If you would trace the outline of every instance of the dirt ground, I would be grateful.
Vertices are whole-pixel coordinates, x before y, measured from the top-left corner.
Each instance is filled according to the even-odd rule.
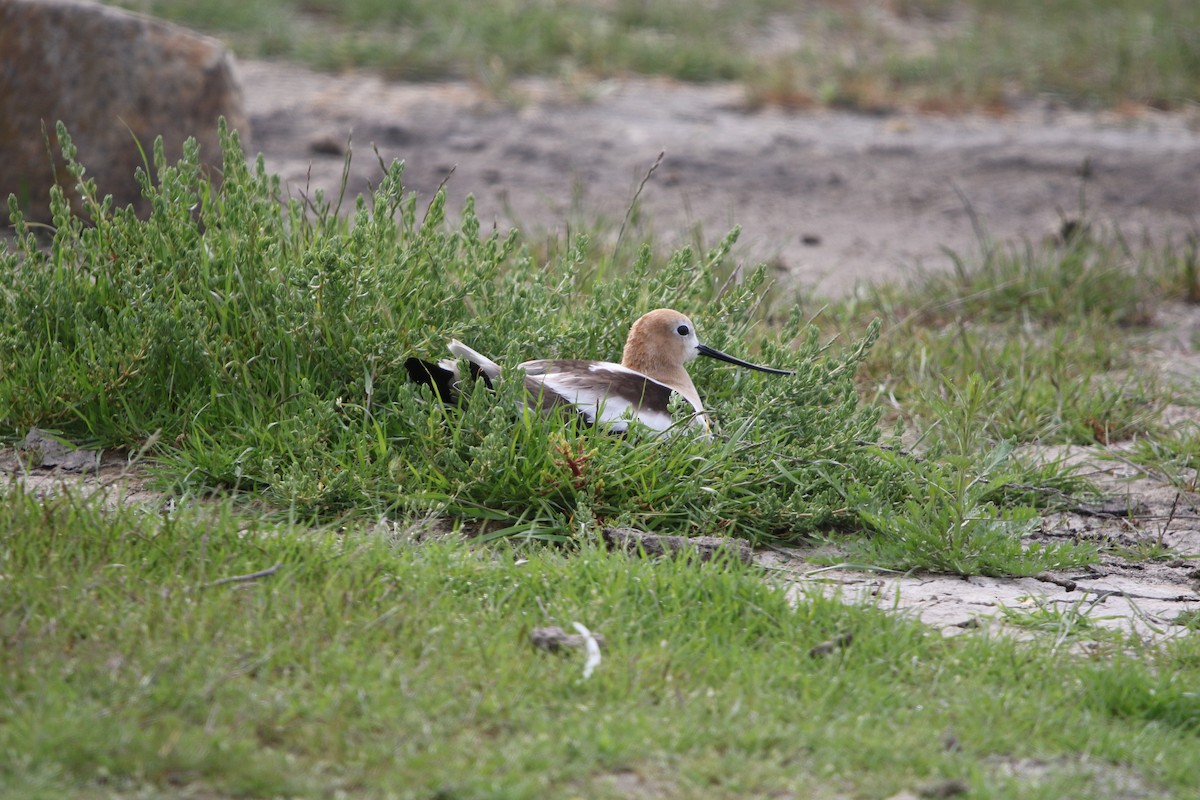
[[[746,111],[738,87],[686,85],[662,80],[634,80],[570,87],[534,80],[507,86],[502,99],[469,83],[398,85],[368,74],[322,75],[292,65],[251,61],[240,64],[251,125],[249,152],[263,152],[268,169],[282,176],[292,194],[338,191],[346,140],[353,137],[349,196],[368,191],[381,173],[372,145],[384,160],[404,159],[409,188],[427,198],[447,177],[452,210],[473,193],[481,220],[505,228],[515,225],[533,237],[590,220],[607,219],[616,231],[634,193],[661,151],[666,154],[641,195],[642,210],[662,242],[691,242],[697,229],[709,245],[735,225],[743,227],[739,258],[772,263],[778,281],[821,297],[844,294],[862,282],[901,280],[915,270],[947,267],[946,249],[970,255],[979,247],[973,214],[996,241],[1018,242],[1042,239],[1082,210],[1090,223],[1116,227],[1132,240],[1182,241],[1196,232],[1200,198],[1200,115],[1085,114],[1038,103],[1004,118],[859,115],[841,111]],[[829,592],[913,614],[949,633],[986,625],[1026,631],[1003,620],[1015,610],[1066,637],[1071,624],[1129,629],[1155,639],[1188,632],[1173,620],[1200,607],[1200,499],[1107,453],[1080,448],[1060,454],[1079,462],[1115,499],[1106,512],[1062,514],[1046,519],[1037,538],[1073,537],[1135,549],[1156,542],[1173,549],[1169,557],[1146,561],[1112,554],[1092,568],[1019,580],[890,574],[821,566],[804,550],[763,549],[755,560],[800,591]],[[1196,389],[1200,369],[1200,311],[1184,306],[1163,309],[1152,355],[1166,377]],[[83,462],[27,472],[23,479],[37,491],[52,491],[63,478],[93,490],[123,486],[133,503],[153,500],[119,461]],[[25,472],[12,450],[0,452],[0,472]],[[1196,408],[1174,408],[1173,420],[1197,422]]]
[[[641,209],[663,242],[692,242],[695,229],[709,245],[739,224],[743,230],[739,256],[748,263],[772,262],[780,281],[821,296],[844,294],[861,281],[898,280],[918,266],[935,270],[950,263],[944,248],[969,256],[979,251],[972,211],[993,239],[1009,242],[1040,239],[1082,212],[1092,224],[1116,227],[1130,239],[1181,240],[1196,231],[1200,197],[1200,113],[1085,114],[1038,101],[1004,118],[858,114],[832,110],[746,112],[743,91],[735,85],[699,86],[663,80],[628,80],[569,87],[540,79],[513,83],[498,96],[470,83],[392,84],[370,74],[323,75],[280,63],[249,61],[239,63],[252,131],[251,145],[295,192],[339,186],[345,141],[353,136],[350,196],[366,191],[380,173],[373,145],[385,161],[403,159],[409,188],[426,197],[448,177],[449,208],[459,209],[467,194],[475,195],[480,220],[534,234],[602,218],[618,226],[636,189],[661,151],[666,156],[641,195]]]

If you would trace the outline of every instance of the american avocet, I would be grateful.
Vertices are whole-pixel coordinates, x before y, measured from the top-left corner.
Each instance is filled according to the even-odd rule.
[[[572,406],[590,424],[599,424],[610,430],[624,431],[631,417],[655,430],[663,431],[675,424],[669,409],[673,392],[683,397],[693,410],[693,422],[708,431],[709,423],[698,392],[683,365],[700,354],[753,370],[786,375],[792,372],[748,363],[701,343],[691,320],[680,312],[663,308],[645,314],[631,326],[620,363],[557,359],[532,360],[519,364],[530,403],[548,411],[560,406]],[[447,359],[435,364],[411,357],[405,364],[412,380],[433,386],[444,400],[455,401],[462,376],[457,360]],[[501,366],[457,340],[452,340],[447,347],[453,355],[468,362],[471,378],[482,377],[490,385],[501,377]]]

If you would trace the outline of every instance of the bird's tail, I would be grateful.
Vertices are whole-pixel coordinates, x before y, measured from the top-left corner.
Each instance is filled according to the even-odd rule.
[[[500,365],[457,340],[451,340],[448,345],[448,349],[452,354],[469,362],[491,381],[497,380],[501,374],[501,369]]]
[[[405,360],[405,365],[410,378],[413,382],[430,386],[444,402],[453,405],[459,401],[459,384],[462,378],[457,363],[447,358],[435,364],[415,357],[411,357]]]

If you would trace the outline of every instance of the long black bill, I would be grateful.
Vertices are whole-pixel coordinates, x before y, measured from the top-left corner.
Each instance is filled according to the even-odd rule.
[[[791,371],[756,365],[729,355],[709,346],[702,344],[698,344],[697,349],[700,354],[719,360],[746,368],[759,371],[775,374],[790,375],[795,373]]]

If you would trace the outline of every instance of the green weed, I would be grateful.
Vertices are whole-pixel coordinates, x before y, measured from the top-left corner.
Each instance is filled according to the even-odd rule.
[[[1052,636],[1055,648],[1067,642],[1074,642],[1082,640],[1107,642],[1111,644],[1118,644],[1124,639],[1119,631],[1105,628],[1098,624],[1109,617],[1094,616],[1098,600],[1084,596],[1064,605],[1035,597],[1026,599],[1032,602],[1032,608],[1017,608],[1000,606],[1001,616],[1006,623],[1031,631]]]
[[[645,560],[603,551],[585,540],[572,550],[499,544],[484,548],[424,537],[419,529],[349,525],[334,529],[268,521],[222,502],[160,514],[119,505],[102,496],[34,498],[13,485],[0,498],[0,676],[6,695],[0,719],[0,790],[7,796],[155,797],[183,793],[249,797],[428,796],[439,793],[468,797],[623,796],[631,782],[682,797],[766,796],[780,791],[821,798],[834,780],[840,793],[883,796],[953,777],[1010,796],[1048,797],[1033,779],[990,772],[992,758],[1067,758],[1085,748],[1089,761],[1126,767],[1152,787],[1184,793],[1194,784],[1200,712],[1192,689],[1200,662],[1194,640],[1148,651],[1131,642],[1103,662],[1066,658],[1049,648],[972,636],[945,640],[902,618],[813,596],[790,604],[782,591],[739,563],[698,564],[689,559]],[[590,678],[582,679],[582,655],[543,653],[529,644],[532,627],[580,622],[605,637],[602,662]],[[850,644],[825,658],[808,655],[814,645],[848,632]],[[1084,776],[1064,776],[1053,784],[1059,793],[1089,784]]]
[[[1171,251],[1149,252],[1134,260],[1121,241],[1099,236],[1079,236],[1064,246],[1048,244],[1004,251],[984,245],[976,267],[956,256],[957,269],[948,274],[922,274],[905,287],[884,287],[826,309],[823,324],[851,335],[875,317],[884,320],[881,335],[859,374],[862,387],[920,430],[935,430],[947,386],[961,386],[974,377],[991,385],[985,412],[977,422],[991,439],[1022,442],[1100,444],[1131,439],[1154,429],[1166,397],[1157,374],[1138,366],[1136,333],[1151,321],[1156,304],[1164,297],[1161,279],[1175,267]]]
[[[1122,455],[1131,461],[1153,472],[1155,476],[1184,492],[1196,492],[1200,475],[1200,440],[1197,436],[1197,424],[1182,424],[1173,430],[1163,431],[1153,435],[1140,438]]]
[[[986,442],[977,423],[989,401],[992,388],[973,376],[938,408],[947,432],[934,460],[919,461],[883,450],[880,457],[896,465],[906,488],[903,506],[884,505],[867,492],[857,491],[851,495],[864,520],[877,532],[872,539],[851,543],[851,559],[893,569],[954,573],[965,575],[1031,575],[1041,571],[1081,565],[1094,559],[1095,551],[1072,544],[1032,544],[1023,540],[1040,523],[1037,507],[996,503],[1006,481],[997,479],[1012,459],[1012,444]]]
[[[875,328],[837,351],[796,313],[765,334],[751,328],[763,299],[763,270],[733,282],[721,270],[737,232],[705,254],[680,249],[663,264],[644,246],[629,269],[595,258],[584,235],[549,264],[536,263],[516,235],[482,234],[469,200],[457,227],[446,225],[441,194],[421,214],[402,188],[402,165],[392,165],[372,198],[359,198],[348,221],[320,197],[310,206],[281,199],[278,179],[245,163],[236,135],[224,133],[224,177],[219,191],[199,172],[194,145],[178,166],[168,166],[155,148],[156,180],[140,176],[154,210],[145,222],[90,195],[86,226],[54,192],[54,240],[43,249],[12,206],[19,247],[5,257],[2,294],[0,403],[10,409],[5,435],[17,439],[30,425],[55,430],[72,440],[110,447],[138,447],[151,438],[177,492],[247,491],[298,513],[392,515],[447,513],[511,533],[560,540],[594,524],[625,524],[684,533],[724,532],[756,541],[856,523],[842,487],[852,479],[884,500],[896,497],[888,466],[863,445],[879,439],[878,411],[859,403],[853,379],[877,332]],[[448,412],[426,391],[410,384],[401,362],[413,354],[438,357],[453,336],[508,364],[552,354],[618,354],[631,320],[657,305],[692,310],[709,344],[797,370],[784,381],[699,363],[692,372],[718,427],[716,443],[689,435],[609,437],[522,412],[522,388],[514,380],[489,397],[481,388],[463,410]],[[66,130],[59,129],[68,160],[82,180]]]

